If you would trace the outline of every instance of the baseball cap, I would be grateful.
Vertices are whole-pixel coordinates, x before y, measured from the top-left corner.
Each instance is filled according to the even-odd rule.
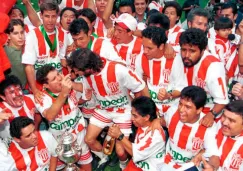
[[[131,15],[127,13],[125,13],[121,14],[118,18],[115,19],[115,23],[119,25],[121,27],[125,29],[130,29],[131,31],[135,31],[137,26],[137,22],[135,18]]]

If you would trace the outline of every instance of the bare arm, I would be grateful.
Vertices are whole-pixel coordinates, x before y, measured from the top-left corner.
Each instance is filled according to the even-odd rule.
[[[110,28],[114,26],[113,25],[111,18],[110,20],[110,16],[112,13],[113,6],[114,4],[114,0],[108,0],[106,7],[103,14],[102,19],[106,27],[106,28]]]
[[[50,164],[49,171],[55,171],[56,169],[58,159],[59,158],[55,157],[52,156],[50,160]]]
[[[27,12],[29,18],[31,22],[35,27],[40,27],[38,26],[42,25],[42,23],[33,7],[31,4],[30,0],[23,0],[23,2],[25,5]]]
[[[92,9],[95,13],[97,12],[96,9],[96,7],[93,0],[88,0],[88,8]]]

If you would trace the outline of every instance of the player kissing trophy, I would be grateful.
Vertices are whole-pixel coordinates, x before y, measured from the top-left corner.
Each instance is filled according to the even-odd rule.
[[[59,159],[67,164],[67,165],[64,170],[67,171],[77,171],[80,169],[73,163],[76,163],[80,157],[81,153],[81,146],[77,143],[76,139],[77,139],[75,134],[71,133],[67,133],[69,132],[67,130],[62,136],[58,145],[56,149],[56,153],[57,153]]]

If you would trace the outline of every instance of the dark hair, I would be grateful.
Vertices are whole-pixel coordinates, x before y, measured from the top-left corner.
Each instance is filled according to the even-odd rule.
[[[161,44],[165,44],[167,41],[166,32],[165,34],[165,29],[153,26],[150,26],[148,27],[142,31],[142,36],[146,38],[151,39],[154,44],[157,45],[158,48]]]
[[[157,13],[161,13],[159,11],[155,9],[152,9],[148,11],[147,14],[147,19],[153,14]]]
[[[51,66],[53,65],[47,64],[42,66],[37,70],[36,75],[36,81],[41,84],[48,83],[48,81],[47,76],[50,71],[52,71],[56,70],[55,67]]]
[[[223,29],[232,29],[233,27],[233,22],[227,17],[219,17],[219,18],[215,20],[214,29],[218,31],[218,30]]]
[[[232,12],[234,15],[237,14],[238,9],[237,11],[237,5],[236,4],[231,2],[226,2],[228,3],[224,3],[221,8],[221,12],[223,9],[227,9],[231,8],[232,10]]]
[[[189,87],[185,87],[181,92],[180,98],[182,99],[191,100],[192,102],[196,107],[196,109],[198,109],[202,107],[206,104],[207,96],[205,90],[203,88],[196,86],[187,86]]]
[[[50,11],[55,10],[57,15],[59,11],[59,8],[57,4],[53,2],[52,4],[51,2],[45,3],[45,2],[40,5],[40,10],[43,15],[44,11]]]
[[[6,34],[9,34],[13,32],[14,30],[14,26],[20,25],[20,27],[21,25],[24,30],[24,24],[22,20],[18,19],[11,19],[8,26],[5,31]]]
[[[88,34],[89,30],[89,27],[87,23],[84,19],[80,18],[74,20],[73,21],[70,25],[69,27],[69,31],[71,35],[77,35],[82,31],[86,34]]]
[[[145,96],[141,96],[139,97],[138,97],[132,100],[131,106],[134,107],[137,112],[137,113],[143,117],[147,116],[148,115],[150,116],[149,121],[152,121],[157,118],[156,111],[156,107],[155,102],[150,98]]]
[[[84,8],[80,10],[77,12],[77,17],[82,16],[87,17],[91,23],[95,21],[97,17],[93,10],[92,10],[89,8]]]
[[[65,11],[72,11],[74,14],[76,19],[77,13],[76,9],[70,7],[66,7],[62,9],[60,13],[60,20],[61,20],[63,15]]]
[[[167,1],[169,2],[165,2],[165,5],[162,11],[163,14],[168,7],[172,7],[176,9],[177,17],[178,15],[180,19],[181,15],[182,15],[182,9],[179,3],[175,1]],[[180,21],[178,20],[175,22],[177,23]]]
[[[200,8],[194,8],[196,9],[192,9],[188,14],[187,18],[187,22],[190,22],[188,21],[192,22],[193,21],[195,16],[198,16],[207,18],[208,21],[209,19],[209,14],[207,10]]]
[[[13,6],[10,10],[8,14],[9,17],[12,13],[14,9],[15,11],[15,9],[19,10],[23,17],[24,19],[24,13],[19,7],[15,6]]]
[[[69,66],[72,68],[76,68],[81,71],[85,71],[87,69],[91,69],[96,72],[100,72],[103,66],[103,62],[99,55],[86,48],[81,48],[75,51],[71,54],[70,58],[67,59],[68,66]]]
[[[14,118],[10,123],[10,133],[11,137],[20,139],[20,138],[22,134],[21,130],[31,124],[35,125],[34,124],[34,121],[31,119],[25,116],[21,116]]]
[[[180,46],[184,45],[182,44],[187,44],[194,45],[199,47],[200,51],[205,50],[207,47],[208,40],[207,37],[203,31],[199,29],[195,28],[190,28],[185,31],[183,32],[182,33],[179,40]]]
[[[131,9],[133,14],[135,11],[135,7],[133,2],[129,0],[124,0],[122,1],[121,1],[118,7],[118,11],[119,13],[119,9],[122,7],[124,7],[129,6]]]
[[[22,86],[21,82],[17,76],[13,75],[9,75],[7,76],[6,76],[5,80],[3,80],[0,84],[0,94],[3,95],[4,95],[4,92],[6,88],[12,85],[19,85],[21,88]]]
[[[168,30],[170,26],[170,22],[169,18],[165,15],[160,13],[155,13],[151,15],[150,16],[148,20],[148,26],[150,26],[152,24],[160,24],[160,26],[166,30]]]
[[[243,100],[235,100],[237,101],[233,101],[229,103],[225,106],[225,109],[236,114],[241,116],[243,119]]]

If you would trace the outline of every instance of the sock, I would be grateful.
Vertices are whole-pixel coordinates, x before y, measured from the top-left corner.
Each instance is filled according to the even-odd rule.
[[[124,161],[119,160],[120,166],[120,167],[123,171],[126,167],[128,162],[128,159],[127,159]]]

